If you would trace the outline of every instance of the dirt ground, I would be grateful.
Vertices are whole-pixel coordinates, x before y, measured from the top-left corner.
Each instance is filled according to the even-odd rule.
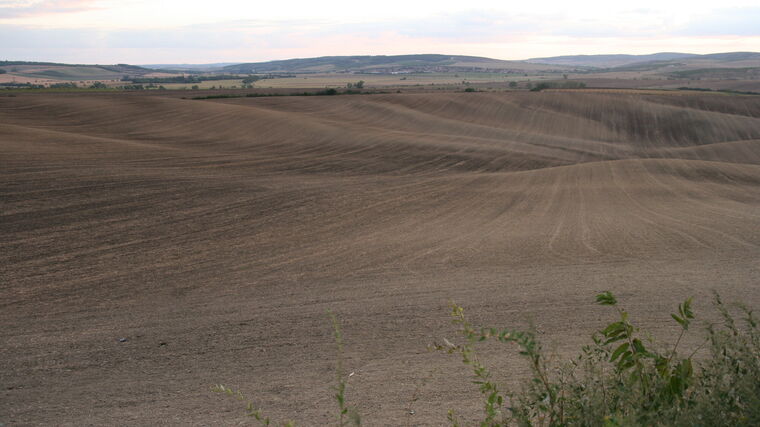
[[[700,94],[594,93],[459,93],[192,100],[154,93],[24,94],[0,98],[0,425],[238,425],[248,423],[241,402],[209,391],[215,383],[238,388],[276,420],[293,419],[305,426],[332,422],[335,351],[327,310],[335,312],[343,325],[349,401],[358,405],[366,425],[443,425],[450,407],[471,418],[480,412],[476,389],[457,357],[428,352],[426,346],[443,338],[456,339],[446,308],[450,300],[464,306],[474,321],[491,325],[524,327],[533,322],[550,351],[570,356],[612,313],[592,303],[595,292],[613,290],[637,322],[665,339],[677,331],[668,314],[684,297],[695,296],[697,316],[710,317],[710,290],[758,308],[760,297],[760,97]],[[524,374],[526,366],[510,349],[488,348],[484,355],[506,384]]]

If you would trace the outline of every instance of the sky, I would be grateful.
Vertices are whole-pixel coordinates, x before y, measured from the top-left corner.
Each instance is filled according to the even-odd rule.
[[[434,1],[388,0],[369,2],[318,0],[305,1],[295,0],[208,0],[200,2],[185,0],[0,0],[0,60],[16,60],[111,64],[115,63],[152,64],[247,62],[334,55],[381,55],[431,53],[483,56],[501,59],[519,59],[563,55],[624,53],[639,54],[663,52],[711,53],[735,51],[760,51],[760,2],[743,0],[640,0],[629,2],[581,0],[571,2],[538,0],[517,2],[483,0],[475,2],[443,0]]]

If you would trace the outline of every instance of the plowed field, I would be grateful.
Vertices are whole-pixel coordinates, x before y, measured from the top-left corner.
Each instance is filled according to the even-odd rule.
[[[466,415],[478,413],[477,391],[457,358],[426,351],[426,346],[442,336],[454,339],[446,308],[451,299],[466,307],[475,321],[502,326],[535,324],[552,351],[568,355],[610,316],[592,303],[595,292],[611,289],[641,325],[666,338],[677,331],[668,314],[684,297],[695,296],[698,316],[709,311],[710,290],[757,307],[760,302],[760,97],[741,96],[550,92],[546,93],[452,93],[192,100],[146,94],[31,94],[0,98],[0,424],[10,425],[236,425],[247,421],[240,403],[208,391],[217,382],[239,388],[276,419],[292,418],[308,426],[331,422],[334,346],[326,310],[333,310],[343,322],[350,401],[359,405],[366,425],[442,425],[449,407]],[[524,372],[524,363],[504,349],[488,357],[513,378]],[[407,411],[416,389],[419,400]]]

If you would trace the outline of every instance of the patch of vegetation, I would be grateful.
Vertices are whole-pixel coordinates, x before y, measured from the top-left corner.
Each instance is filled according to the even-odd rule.
[[[677,78],[693,79],[704,78],[735,79],[755,79],[760,77],[760,67],[745,67],[743,68],[710,68],[676,71],[670,73],[667,75]]]
[[[237,75],[225,74],[219,75],[185,75],[166,77],[143,78],[139,77],[131,77],[127,75],[122,77],[122,81],[131,81],[132,83],[139,84],[176,83],[199,83],[203,81],[234,80],[239,80],[241,77]]]
[[[581,89],[586,87],[586,84],[584,82],[570,81],[563,81],[559,82],[541,82],[532,87],[530,90],[536,92],[541,91],[545,89]]]
[[[715,90],[707,88],[689,87],[679,87],[678,90],[692,91],[709,92],[745,95],[760,95],[760,92],[746,91],[742,91],[727,89],[723,89]]]
[[[676,61],[669,61],[649,61],[643,62],[624,65],[615,67],[611,67],[609,70],[617,72],[630,71],[650,71],[659,69],[664,67],[673,66],[679,66],[684,64]]]
[[[347,95],[366,94],[387,93],[385,92],[366,92],[349,90],[339,91],[334,88],[329,88],[324,90],[316,92],[300,92],[284,94],[285,93],[270,93],[266,94],[262,93],[232,94],[224,94],[201,96],[190,98],[195,100],[214,99],[236,98],[251,97],[262,97],[285,96],[324,96]]]
[[[483,427],[514,426],[746,426],[760,425],[760,330],[753,311],[737,304],[742,319],[738,322],[716,293],[713,301],[722,321],[708,325],[703,344],[684,355],[680,346],[695,321],[691,298],[685,300],[671,316],[680,331],[675,341],[663,347],[633,323],[628,312],[619,306],[616,298],[609,291],[596,295],[596,302],[615,310],[617,319],[592,335],[590,343],[582,347],[578,357],[559,363],[550,362],[536,332],[476,326],[469,321],[462,307],[451,303],[451,316],[462,342],[456,344],[446,340],[433,346],[435,350],[459,356],[470,371],[483,399],[483,419],[477,424]],[[507,391],[495,380],[496,375],[478,355],[477,347],[486,340],[514,346],[527,362],[532,375],[520,391]],[[342,341],[337,320],[331,315],[339,354],[335,400],[338,404],[338,425],[343,426],[349,420],[358,425],[361,421],[354,409],[346,404],[345,393],[348,377],[341,366]],[[246,413],[265,425],[271,423],[249,402]],[[241,393],[220,385],[213,389],[246,400]],[[452,426],[462,426],[462,420],[452,409],[447,416]],[[698,360],[694,356],[704,347],[708,354]]]
[[[44,86],[30,83],[22,83],[9,82],[5,83],[0,83],[0,87],[8,89],[44,89]]]
[[[76,89],[80,87],[75,83],[56,83],[48,86],[49,88],[54,89]]]
[[[10,61],[4,60],[0,62],[0,66],[21,65],[38,65],[36,66],[43,65],[49,66],[58,65],[56,66],[71,65],[69,64],[49,62],[45,62],[23,61]],[[80,65],[82,64],[77,64]]]
[[[248,75],[244,77],[233,74],[217,74],[213,75],[207,74],[205,75],[193,74],[191,75],[185,75],[162,77],[133,77],[126,75],[122,77],[122,81],[129,81],[136,84],[151,84],[174,83],[186,84],[199,83],[206,81],[237,80],[242,80],[243,84],[249,84],[264,79],[285,78],[296,77],[292,74],[277,74],[255,75]]]

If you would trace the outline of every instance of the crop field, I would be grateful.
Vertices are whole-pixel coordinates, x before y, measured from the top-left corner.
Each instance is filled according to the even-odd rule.
[[[476,388],[458,358],[427,351],[427,345],[453,335],[447,308],[451,300],[463,306],[477,323],[521,327],[533,324],[550,350],[565,356],[610,319],[609,311],[594,305],[593,294],[610,289],[624,302],[635,321],[662,338],[678,334],[668,313],[686,297],[693,296],[699,317],[708,313],[711,289],[756,308],[760,300],[760,97],[703,93],[595,92],[425,93],[192,100],[169,92],[25,93],[0,97],[0,161],[0,422],[9,425],[204,425],[237,425],[247,421],[240,402],[211,392],[210,386],[221,383],[241,390],[275,419],[292,418],[304,426],[330,423],[336,353],[327,309],[342,321],[349,400],[358,406],[366,425],[444,425],[449,408],[457,408],[465,419],[480,412]],[[506,384],[525,375],[526,364],[508,351],[487,351],[488,363],[501,367]],[[368,76],[349,76],[349,80],[375,84]]]
[[[242,88],[243,86],[242,79],[231,79],[227,80],[211,80],[194,83],[158,83],[155,85],[161,85],[168,89],[178,89],[183,90],[190,89],[196,85],[201,89],[209,89],[213,87],[218,88]]]
[[[2,67],[12,74],[22,77],[37,79],[47,79],[59,81],[100,80],[120,80],[123,74],[95,67],[85,66],[26,65],[15,65]]]
[[[464,81],[471,83],[507,83],[511,81],[522,81],[530,79],[542,79],[542,76],[527,76],[523,74],[462,72],[464,73],[430,73],[386,74],[359,74],[337,73],[313,74],[299,74],[295,77],[268,79],[257,81],[253,86],[261,88],[303,88],[344,87],[349,83],[355,83],[361,80],[368,86],[380,87],[385,86],[451,85],[460,84]]]

